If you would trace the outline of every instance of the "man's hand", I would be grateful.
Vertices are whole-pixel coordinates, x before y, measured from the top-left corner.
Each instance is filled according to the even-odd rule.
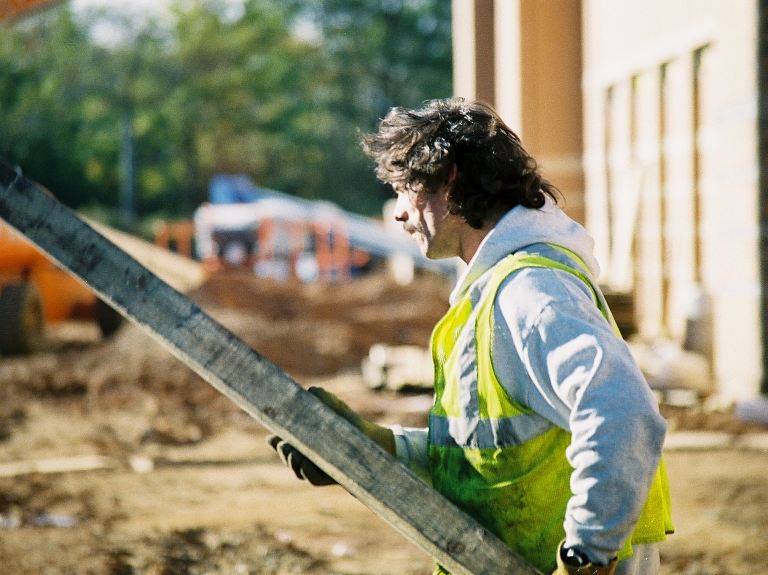
[[[292,445],[275,435],[270,435],[267,439],[267,443],[276,451],[280,458],[287,467],[291,468],[299,479],[305,480],[315,486],[324,486],[337,484],[337,482],[296,449]]]
[[[396,456],[396,451],[394,435],[390,429],[373,423],[364,419],[336,396],[320,387],[311,387],[308,391],[314,395],[330,408],[379,445],[392,456]],[[307,480],[311,484],[317,486],[332,485],[338,483],[291,445],[277,436],[272,435],[267,438],[267,442],[278,454],[285,465],[291,468],[299,479]]]
[[[352,410],[347,404],[331,393],[320,387],[310,387],[308,391],[314,395],[335,412],[349,422],[364,434],[375,442],[391,455],[396,457],[396,446],[393,432],[388,428],[368,421]]]
[[[612,575],[616,569],[617,563],[617,559],[615,559],[607,566],[592,564],[589,559],[578,553],[572,554],[563,547],[564,541],[558,546],[557,557],[557,568],[551,575]]]

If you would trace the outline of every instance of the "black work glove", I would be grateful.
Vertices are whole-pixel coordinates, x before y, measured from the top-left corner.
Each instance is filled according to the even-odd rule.
[[[367,421],[360,416],[336,396],[320,387],[311,387],[308,391],[314,395],[339,415],[348,421],[365,435],[374,441],[394,457],[396,453],[394,434],[389,428]],[[303,479],[316,486],[321,486],[337,484],[338,483],[289,443],[277,436],[272,435],[267,438],[267,442],[278,454],[285,465],[291,468],[299,479]]]
[[[592,563],[585,557],[580,557],[579,560],[570,559],[564,546],[565,540],[558,545],[557,556],[557,568],[551,575],[612,575],[617,568],[617,560],[615,557],[608,566],[596,565]]]
[[[337,484],[337,482],[301,453],[294,447],[286,441],[275,435],[270,435],[267,439],[267,443],[276,451],[280,458],[287,467],[291,468],[299,479],[307,480],[311,484],[315,486],[324,486]]]

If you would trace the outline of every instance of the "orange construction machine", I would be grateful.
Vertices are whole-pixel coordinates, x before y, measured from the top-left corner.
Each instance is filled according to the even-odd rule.
[[[25,15],[33,11],[44,9],[60,2],[62,0],[2,0],[0,3],[0,21],[14,19]]]
[[[88,286],[58,267],[45,255],[21,235],[4,223],[0,222],[0,355],[29,353],[40,349],[43,343],[45,325],[72,319],[95,319],[103,335],[109,335],[116,331],[122,322],[122,316],[98,298]]]

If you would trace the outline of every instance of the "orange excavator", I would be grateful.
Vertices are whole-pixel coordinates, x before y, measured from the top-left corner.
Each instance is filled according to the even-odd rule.
[[[42,346],[45,324],[75,317],[92,317],[104,310],[101,324],[103,333],[110,333],[116,330],[122,318],[102,302],[81,282],[73,278],[58,268],[39,250],[4,223],[0,223],[0,354],[28,353],[38,349]],[[47,8],[62,0],[0,0],[0,23],[11,21],[35,11]]]
[[[61,269],[26,239],[4,223],[0,223],[0,355],[31,353],[43,347],[45,325],[72,319],[92,319],[96,321],[103,335],[108,336],[115,332],[121,324],[122,316],[98,298],[88,286]]]
[[[61,2],[61,0],[0,0],[0,22],[11,20],[29,13],[33,11],[44,9]]]
[[[90,287],[64,270],[23,236],[0,220],[0,355],[25,354],[40,350],[45,344],[45,326],[68,320],[90,320],[95,321],[104,337],[113,334],[123,322],[122,315],[100,299]],[[187,257],[156,246],[139,238],[92,221],[86,222],[108,240],[117,245],[174,288],[182,292],[186,292],[202,284],[207,276],[203,265]],[[0,165],[9,170],[15,170],[0,157]]]
[[[95,321],[104,337],[114,334],[123,322],[123,316],[100,299],[90,287],[64,270],[23,236],[0,220],[0,355],[25,354],[42,349],[45,344],[45,326],[68,320],[80,320]],[[189,254],[175,253],[134,236],[88,219],[87,223],[107,239],[129,254],[174,288],[182,292],[187,292],[201,285],[208,277],[203,264],[192,259]],[[0,166],[15,171],[6,161],[0,158]]]
[[[87,285],[60,268],[29,241],[0,220],[0,355],[27,354],[41,349],[45,341],[45,326],[67,320],[80,319],[95,321],[104,336],[109,336],[119,328],[123,320],[121,315],[98,297]],[[95,223],[90,222],[100,233],[129,253],[174,287],[184,292],[201,284],[205,278],[203,267],[190,259],[155,247],[139,239]],[[0,0],[0,25],[62,2],[60,0]]]

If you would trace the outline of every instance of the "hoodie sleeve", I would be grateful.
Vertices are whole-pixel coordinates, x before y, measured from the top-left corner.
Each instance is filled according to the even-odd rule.
[[[392,425],[391,429],[395,438],[396,454],[398,461],[404,465],[427,483],[431,485],[431,480],[430,467],[428,455],[428,429],[424,428],[405,428],[399,425]]]
[[[500,289],[496,303],[492,354],[497,377],[513,399],[571,433],[572,437],[566,456],[574,470],[571,477],[572,496],[565,515],[566,546],[581,548],[591,560],[604,563],[612,559],[632,532],[641,512],[660,461],[667,422],[659,414],[657,402],[624,342],[617,337],[596,306],[588,287],[570,273],[551,269],[527,268],[511,276]]]

